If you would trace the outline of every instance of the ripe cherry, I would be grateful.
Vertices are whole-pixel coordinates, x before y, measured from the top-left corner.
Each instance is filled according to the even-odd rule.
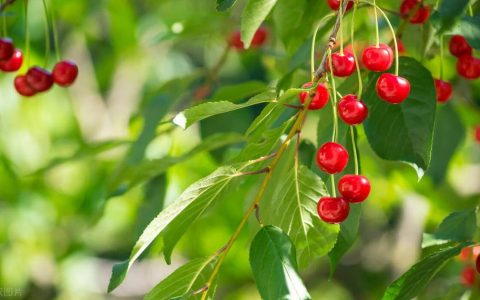
[[[15,48],[13,41],[9,38],[0,38],[0,60],[4,61],[7,60],[8,60],[13,56]]]
[[[316,160],[317,164],[321,170],[330,174],[338,173],[343,171],[347,164],[349,156],[347,150],[341,145],[337,143],[331,142],[327,142],[320,147],[317,152],[316,156]]]
[[[361,123],[365,120],[368,115],[368,109],[363,101],[357,100],[357,96],[350,94],[343,97],[340,101],[338,105],[338,112],[341,119],[347,124],[352,125],[356,125]]]
[[[51,88],[53,84],[53,78],[50,72],[37,66],[29,69],[26,75],[26,79],[28,84],[34,89],[38,92],[42,92],[47,90]]]
[[[329,95],[328,90],[324,84],[318,84],[315,94],[309,105],[308,109],[311,110],[317,110],[323,108],[327,104],[329,99]],[[299,99],[302,104],[305,102],[308,96],[309,92],[303,92],[299,94]],[[307,82],[309,83],[305,83],[302,87],[304,88],[308,88],[312,86],[312,82]]]
[[[338,77],[347,77],[351,75],[355,70],[355,60],[353,54],[349,52],[344,52],[343,54],[336,52],[331,55],[331,61],[333,68],[333,74]],[[330,63],[327,63],[327,70],[330,71]]]
[[[237,50],[244,50],[244,46],[242,41],[241,39],[241,35],[240,31],[236,31],[230,36],[229,41],[229,46]]]
[[[464,261],[465,262],[469,261],[472,255],[472,252],[470,247],[463,247],[458,257],[460,261]]]
[[[470,79],[475,79],[480,77],[480,60],[468,54],[465,54],[458,59],[456,67],[459,74],[465,78]]]
[[[480,256],[477,256],[476,263],[476,267],[477,273],[479,273],[480,275]]]
[[[475,283],[475,279],[476,275],[475,270],[472,266],[466,266],[463,270],[461,274],[461,282],[464,286],[468,287],[472,287]]]
[[[327,0],[327,3],[332,10],[338,10],[340,6],[340,0]],[[350,1],[347,5],[347,8],[345,9],[350,10],[353,6],[354,2],[351,0]]]
[[[19,70],[22,65],[23,61],[23,54],[20,49],[15,49],[13,56],[8,60],[4,61],[0,61],[0,70],[6,72],[14,72]]]
[[[251,46],[254,48],[258,48],[264,45],[265,42],[267,38],[268,34],[267,30],[263,27],[260,27],[255,33],[253,37],[251,42]],[[230,36],[229,41],[229,45],[233,48],[237,50],[245,50],[244,45],[241,39],[241,32],[237,30]]]
[[[28,85],[25,75],[18,75],[14,80],[14,84],[15,88],[20,95],[28,97],[35,95],[38,92],[36,91]]]
[[[453,56],[460,57],[466,54],[471,55],[472,53],[472,48],[464,37],[460,35],[454,35],[450,40],[449,44],[449,48],[450,52]]]
[[[428,19],[430,15],[430,8],[428,5],[424,5],[422,0],[404,0],[401,5],[400,11],[402,18],[406,19],[410,17],[409,22],[413,24],[421,24],[425,23]],[[416,10],[416,12],[413,16],[409,16]]]
[[[480,143],[480,125],[478,125],[475,129],[475,139],[477,143]]]
[[[394,104],[398,104],[404,101],[408,96],[410,92],[410,84],[408,80],[402,77],[393,74],[387,73],[383,73],[378,79],[376,85],[376,90],[379,97],[387,102]]]
[[[399,39],[397,39],[397,43],[398,51],[399,55],[404,55],[406,53],[406,49],[403,42]]]
[[[368,196],[370,192],[371,188],[370,184],[368,180],[365,176],[357,175],[345,175],[339,180],[338,185],[338,189],[341,195],[347,200],[352,203],[356,203],[363,202]]]
[[[58,62],[55,66],[52,73],[53,79],[55,83],[63,87],[66,87],[72,85],[75,80],[78,74],[78,66],[72,61],[67,60],[63,60],[63,61]]]
[[[391,66],[393,62],[394,57],[392,49],[388,45],[384,44],[379,44],[379,46],[373,45],[368,47],[364,49],[362,56],[362,61],[365,67],[369,70],[377,72],[382,72],[388,70]]]
[[[324,197],[319,200],[317,207],[317,211],[320,218],[324,221],[328,223],[334,224],[339,223],[345,220],[348,216],[350,208],[348,201],[340,197],[336,198],[328,197]]]
[[[437,102],[442,103],[443,103],[447,102],[450,98],[452,94],[452,86],[449,82],[437,79],[434,81],[437,94]]]

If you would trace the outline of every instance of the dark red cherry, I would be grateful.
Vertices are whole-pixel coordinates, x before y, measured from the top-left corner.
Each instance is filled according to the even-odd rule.
[[[26,79],[28,84],[34,89],[38,92],[41,92],[46,91],[52,87],[53,83],[53,78],[50,72],[37,66],[29,69],[26,75]]]
[[[357,175],[345,175],[339,180],[338,185],[338,189],[341,195],[347,200],[352,203],[356,203],[363,202],[368,196],[370,192],[371,188],[370,184],[368,180],[365,176]]]
[[[480,125],[478,125],[475,129],[475,134],[474,132],[475,138],[475,139],[479,144],[480,142]]]
[[[327,0],[327,3],[332,10],[338,10],[340,6],[340,0]],[[347,10],[349,10],[353,7],[354,1],[350,0],[350,1],[347,5]]]
[[[476,261],[476,267],[477,273],[479,273],[480,275],[480,256],[477,256]]]
[[[407,19],[414,10],[417,12],[412,16],[410,18],[409,22],[413,24],[421,24],[425,23],[428,19],[430,15],[430,7],[424,4],[422,0],[404,0],[401,5],[400,9],[400,13],[403,19]]]
[[[323,108],[327,104],[329,99],[329,95],[328,90],[324,84],[318,84],[315,94],[312,99],[308,108],[310,110],[317,110]],[[303,92],[299,94],[299,99],[302,104],[306,101],[309,92]],[[308,88],[312,86],[312,82],[307,82],[309,83],[305,83],[302,87],[304,88]]]
[[[460,75],[465,78],[470,79],[475,79],[480,77],[480,60],[468,54],[465,54],[458,59],[456,67],[459,74]]]
[[[393,62],[394,57],[392,49],[388,45],[384,44],[380,44],[378,47],[375,45],[370,46],[364,49],[362,56],[362,61],[365,67],[369,70],[377,72],[382,72],[388,70],[391,66]]]
[[[255,33],[252,39],[251,43],[251,47],[256,48],[258,48],[264,45],[267,39],[268,35],[268,31],[264,27],[260,27]]]
[[[376,90],[379,97],[387,102],[394,104],[398,104],[402,102],[409,96],[410,90],[410,84],[407,79],[393,74],[387,73],[383,73],[378,79],[376,85]]]
[[[52,73],[53,79],[55,83],[63,87],[71,86],[77,77],[78,73],[78,66],[72,61],[67,60],[63,60],[63,61],[58,62],[55,66]]]
[[[332,58],[333,74],[338,77],[347,77],[351,75],[355,70],[355,60],[353,54],[349,52],[344,52],[343,56],[341,53],[337,52],[331,55]],[[330,71],[330,63],[327,63],[327,70]]]
[[[0,70],[6,72],[13,72],[17,71],[21,68],[23,61],[23,54],[20,49],[15,49],[13,56],[8,60],[4,61],[0,61]]]
[[[447,102],[450,98],[452,94],[452,86],[449,82],[437,79],[434,81],[437,94],[437,102],[442,103],[443,103]]]
[[[450,52],[453,56],[460,57],[467,54],[470,55],[472,54],[472,48],[464,37],[460,35],[455,35],[451,37],[449,44],[449,48]]]
[[[342,172],[345,168],[348,162],[349,155],[346,149],[341,145],[337,143],[331,142],[327,142],[320,147],[317,152],[316,157],[316,161],[318,166],[321,170],[330,174],[334,174]]]
[[[0,60],[3,61],[9,60],[13,55],[15,50],[15,47],[13,41],[9,38],[0,38]]]
[[[463,270],[461,274],[461,282],[464,286],[468,287],[472,287],[475,283],[476,275],[475,269],[472,266],[468,265]]]
[[[353,95],[345,95],[340,101],[338,105],[338,112],[340,117],[346,124],[351,125],[356,125],[361,123],[365,120],[368,115],[368,109],[362,100],[357,100],[357,96]]]
[[[15,88],[20,95],[28,97],[35,95],[38,92],[36,91],[28,85],[25,75],[18,75],[14,80],[14,84]]]
[[[348,216],[350,208],[348,201],[340,197],[336,198],[328,197],[324,197],[319,200],[317,207],[317,211],[320,218],[324,221],[328,223],[334,224],[343,222]]]

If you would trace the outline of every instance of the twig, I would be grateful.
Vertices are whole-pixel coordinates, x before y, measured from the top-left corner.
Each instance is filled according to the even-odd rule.
[[[4,12],[7,7],[13,4],[16,0],[8,0],[4,2],[0,5],[0,13]]]

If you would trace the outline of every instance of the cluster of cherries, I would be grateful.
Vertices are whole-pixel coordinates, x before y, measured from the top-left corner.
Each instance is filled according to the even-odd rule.
[[[463,248],[459,257],[460,260],[465,263],[465,265],[461,273],[460,279],[462,284],[466,287],[474,287],[478,277],[480,278],[477,274],[480,274],[480,246],[475,246],[473,247],[469,247]],[[480,287],[480,283],[478,286]]]
[[[456,67],[458,74],[465,78],[470,79],[475,79],[480,78],[480,59],[478,59],[472,55],[473,51],[472,47],[468,43],[464,37],[460,35],[455,35],[450,39],[449,46],[450,53],[454,56],[458,58]]]
[[[55,65],[52,72],[50,72],[38,66],[31,67],[26,74],[17,75],[14,80],[14,84],[15,88],[20,95],[28,97],[32,96],[38,93],[47,91],[52,87],[54,83],[62,87],[68,87],[74,82],[78,74],[78,67],[74,62],[67,60],[62,60]],[[23,63],[23,54],[21,50],[16,48],[12,40],[5,37],[0,39],[0,70],[4,72],[15,72],[19,70]]]

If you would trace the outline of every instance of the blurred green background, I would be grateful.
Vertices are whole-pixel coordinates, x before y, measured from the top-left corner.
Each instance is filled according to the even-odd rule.
[[[208,119],[184,131],[170,124],[157,125],[182,109],[198,102],[196,97],[224,50],[229,34],[238,29],[243,0],[228,12],[217,12],[214,0],[101,0],[49,1],[49,6],[54,12],[59,33],[62,57],[76,60],[81,72],[74,86],[66,90],[58,88],[31,99],[21,99],[13,89],[13,75],[0,73],[0,286],[6,299],[139,299],[163,278],[188,259],[212,254],[227,241],[240,220],[246,194],[256,184],[248,180],[228,193],[228,197],[197,223],[182,239],[169,267],[157,251],[162,245],[152,246],[149,257],[135,264],[123,285],[111,295],[106,294],[112,263],[126,259],[141,231],[164,205],[174,200],[190,184],[208,174],[239,150],[240,144],[194,155],[150,180],[124,193],[122,187],[111,190],[126,155],[131,165],[145,160],[185,154],[207,136],[220,132],[243,132],[262,108],[256,107]],[[446,55],[445,77],[455,85],[454,98],[437,121],[452,122],[451,135],[443,138],[461,137],[460,144],[452,158],[434,149],[433,171],[418,182],[414,171],[406,165],[382,161],[371,150],[361,128],[359,134],[362,169],[372,182],[373,191],[363,208],[359,239],[339,267],[332,279],[328,280],[328,258],[315,262],[304,272],[304,279],[314,299],[379,299],[388,284],[417,260],[422,231],[432,231],[448,213],[480,203],[480,145],[473,141],[473,127],[480,122],[480,84],[455,77],[455,59]],[[229,53],[225,63],[201,98],[239,101],[278,84],[295,87],[308,80],[310,40],[314,24],[329,11],[324,0],[303,0],[313,8],[303,11],[302,18],[285,19],[276,7],[265,25],[270,34],[266,45],[260,49]],[[247,248],[252,235],[243,234],[229,255],[221,272],[217,299],[259,299],[249,268]],[[403,38],[408,54],[424,62],[434,75],[439,73],[438,42],[432,39],[433,46],[424,52],[426,45],[418,42],[419,36],[431,36],[431,27],[407,26]],[[422,299],[457,299],[464,291],[458,276],[463,264],[457,261],[438,274]],[[45,53],[44,15],[41,0],[31,0],[28,21],[31,42],[30,65],[43,64]],[[25,49],[24,2],[18,1],[7,10],[8,31],[18,47]],[[356,20],[357,40],[362,45],[373,43],[375,24],[369,9],[359,9]],[[315,144],[318,119],[330,111],[312,112],[306,127],[305,138]],[[165,103],[166,117],[156,111],[162,109],[162,102],[154,101],[158,95],[179,100],[171,107]],[[397,12],[398,1],[376,1],[383,7]],[[389,43],[391,36],[382,20],[380,37]],[[317,43],[321,50],[330,27],[326,25]],[[138,154],[127,151],[140,135],[143,140],[136,142]],[[389,14],[396,27],[400,21],[397,15]],[[55,56],[51,51],[48,68],[55,64]],[[448,173],[442,171],[449,162]]]

